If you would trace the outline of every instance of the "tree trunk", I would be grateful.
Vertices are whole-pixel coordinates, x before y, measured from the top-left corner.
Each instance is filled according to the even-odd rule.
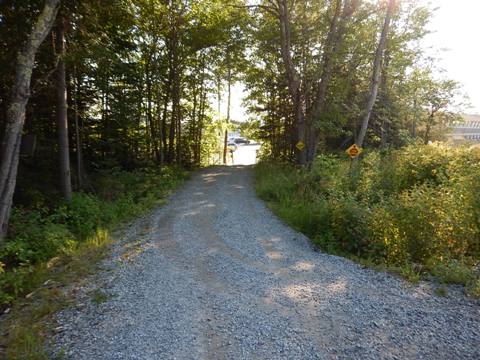
[[[75,132],[76,148],[76,161],[77,181],[77,185],[79,189],[83,188],[84,173],[83,162],[83,149],[82,132],[80,128],[79,116],[78,107],[78,99],[77,101],[78,93],[78,83],[76,69],[74,66],[73,82],[74,80],[73,87],[74,87],[73,91],[74,113]]]
[[[385,52],[384,61],[384,65],[382,69],[381,77],[380,92],[380,100],[384,109],[390,107],[390,103],[389,99],[387,78],[389,65],[390,61],[390,57],[388,49]],[[388,131],[389,123],[386,118],[385,114],[382,115],[380,126],[381,148],[386,148],[388,144]]]
[[[217,111],[220,116],[221,113],[221,93],[222,87],[221,80],[221,76],[219,73],[217,76],[216,82],[217,90],[216,88],[217,94]]]
[[[418,118],[418,108],[416,96],[415,94],[414,105],[414,115],[412,121],[412,129],[411,134],[414,139],[417,137],[417,131],[416,127]]]
[[[169,77],[172,79],[171,90],[172,110],[169,133],[168,156],[169,163],[175,161],[175,139],[179,113],[180,99],[180,80],[178,54],[178,31],[176,21],[178,20],[174,19],[171,26],[169,43],[170,59],[169,57],[170,67],[170,72]]]
[[[157,141],[158,147],[158,158],[156,159],[158,164],[163,165],[164,160],[163,149],[163,137],[164,139],[163,130],[163,125],[162,106],[161,97],[159,91],[157,94],[157,115],[158,137]]]
[[[193,139],[195,139],[196,130],[197,124],[197,116],[198,94],[198,90],[197,79],[196,75],[194,75],[193,84],[193,94],[191,120],[191,126],[190,131],[192,140]],[[193,162],[195,163],[197,157],[196,154],[196,145],[194,141],[193,141],[191,146],[190,147],[190,151],[192,152]]]
[[[159,148],[159,141],[155,124],[155,121],[153,115],[153,102],[152,81],[151,60],[154,55],[150,55],[146,65],[145,73],[146,79],[147,101],[147,119],[150,129],[150,141],[152,148],[154,157],[156,162],[159,162],[160,157]]]
[[[201,149],[202,133],[205,113],[207,92],[205,88],[205,68],[204,59],[202,59],[202,67],[200,87],[200,100],[199,107],[198,124],[195,137],[194,136],[196,151],[195,149],[196,158],[194,159],[196,164],[201,165]],[[209,153],[208,158],[209,160]]]
[[[433,108],[430,112],[426,125],[426,127],[424,135],[424,144],[426,145],[428,144],[430,140],[430,136],[431,130],[433,126],[434,121],[436,112]]]
[[[330,24],[330,28],[327,37],[323,56],[321,77],[318,87],[312,112],[309,118],[309,123],[310,143],[308,147],[307,160],[310,164],[316,156],[320,134],[315,124],[320,118],[325,109],[328,88],[332,78],[335,64],[344,39],[347,22],[356,9],[358,0],[347,0],[343,3],[343,0],[336,0],[334,14]]]
[[[170,162],[173,162],[175,159],[175,148],[176,132],[179,114],[180,108],[180,80],[178,72],[178,68],[174,68],[174,73],[172,91],[172,111],[170,125],[169,138],[169,142],[168,157]]]
[[[182,110],[179,102],[178,106],[177,123],[177,129],[176,150],[176,161],[178,164],[182,163],[182,130],[181,126],[182,114]],[[180,99],[181,98],[181,94],[179,94],[178,98]]]
[[[300,80],[294,66],[291,53],[291,37],[288,4],[287,0],[278,0],[277,3],[279,11],[280,32],[282,57],[285,68],[288,87],[293,104],[294,109],[295,123],[297,133],[296,142],[306,144],[306,139],[307,131],[303,107],[303,98],[301,92]],[[297,162],[303,166],[306,162],[308,149],[305,148],[301,150],[297,149]]]
[[[198,155],[197,162],[199,164],[201,164],[201,148],[202,136],[204,121],[207,98],[207,94],[205,90],[203,90],[203,94],[201,100],[200,111],[197,135],[197,157]]]
[[[395,6],[395,0],[389,0],[385,20],[374,60],[373,71],[370,94],[367,103],[365,114],[363,118],[361,128],[358,136],[357,143],[358,147],[362,147],[366,134],[371,113],[376,100],[380,81],[381,72],[383,56],[388,35],[391,19]]]
[[[39,47],[50,31],[57,15],[59,0],[46,0],[43,9],[34,25],[32,32],[30,33],[24,46],[17,56],[15,72],[15,79],[12,91],[12,96],[10,104],[7,110],[6,126],[1,148],[0,169],[0,242],[2,242],[6,236],[16,182],[21,141],[22,131],[24,125],[26,108],[30,95],[30,91],[31,77],[35,62],[35,57]]]
[[[56,38],[57,42],[56,46],[58,54],[60,57],[56,71],[57,103],[57,125],[59,149],[59,159],[60,177],[61,193],[63,197],[67,202],[71,202],[72,194],[71,177],[69,151],[68,123],[67,110],[67,95],[65,57],[65,19],[61,16],[56,32]]]
[[[230,122],[231,100],[231,90],[232,74],[231,70],[230,57],[227,48],[227,65],[228,69],[227,80],[227,111],[226,126],[224,134],[224,141],[223,162],[225,166],[227,163],[227,154],[228,150],[227,146],[228,140],[228,125]]]
[[[170,101],[171,93],[172,74],[170,71],[169,76],[167,81],[166,86],[164,98],[163,111],[161,122],[161,139],[163,151],[162,154],[162,163],[166,158],[168,160],[167,131],[167,125],[168,109],[168,105]]]

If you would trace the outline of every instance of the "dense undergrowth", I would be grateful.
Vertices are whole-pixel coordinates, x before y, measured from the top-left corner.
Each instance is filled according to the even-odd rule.
[[[52,208],[44,206],[45,201],[40,200],[28,208],[15,208],[12,214],[9,236],[5,244],[0,249],[0,306],[4,306],[12,302],[17,297],[34,289],[43,278],[42,274],[51,266],[52,260],[59,256],[73,256],[81,243],[103,243],[106,231],[124,221],[139,215],[156,205],[188,175],[181,168],[165,167],[160,169],[146,169],[130,172],[115,170],[97,174],[92,182],[94,189],[89,193],[75,193],[70,204],[61,203]]]
[[[38,199],[38,206],[14,210],[9,238],[0,251],[0,259],[3,271],[0,275],[0,298],[2,309],[9,308],[9,314],[2,317],[0,324],[0,358],[17,359],[51,359],[46,343],[56,326],[52,314],[71,304],[72,300],[65,290],[66,286],[82,282],[97,269],[99,261],[108,253],[108,246],[112,241],[109,231],[123,223],[140,215],[163,202],[168,194],[188,177],[188,172],[176,167],[164,167],[160,169],[145,169],[132,172],[120,171],[110,171],[97,174],[91,181],[95,188],[89,193],[75,193],[71,205],[61,204],[48,208],[41,205],[52,202],[48,199]],[[94,294],[91,301],[98,301],[99,296]]]
[[[368,152],[360,161],[351,163],[344,156],[320,155],[310,169],[295,168],[291,165],[268,162],[260,163],[256,168],[256,189],[260,197],[267,201],[276,213],[292,226],[305,234],[327,252],[349,256],[369,264],[397,270],[405,276],[414,280],[424,275],[435,276],[443,282],[464,284],[472,295],[480,296],[479,262],[480,258],[480,161],[480,149],[454,148],[438,144],[425,145],[413,145],[397,150]]]

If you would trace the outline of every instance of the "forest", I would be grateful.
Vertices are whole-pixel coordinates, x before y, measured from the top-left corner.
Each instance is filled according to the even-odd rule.
[[[444,271],[455,265],[468,274],[457,280],[480,292],[480,282],[472,273],[480,257],[478,199],[458,205],[458,194],[467,197],[477,185],[472,181],[479,172],[476,152],[468,149],[449,151],[431,142],[445,140],[447,127],[460,120],[466,105],[459,83],[447,77],[422,46],[434,9],[420,0],[367,1],[361,0],[5,0],[0,3],[0,223],[0,304],[9,304],[39,283],[32,274],[59,254],[69,254],[91,238],[101,238],[101,230],[117,225],[160,203],[193,169],[227,163],[227,133],[238,125],[231,107],[233,85],[241,83],[245,88],[244,104],[250,118],[240,126],[244,136],[262,142],[261,162],[256,171],[259,195],[271,203],[277,213],[329,251],[346,253],[377,263],[401,266],[405,275]],[[343,151],[354,143],[365,150],[361,157],[351,163]],[[290,208],[302,209],[302,220],[285,213]],[[424,215],[425,230],[412,225]],[[412,203],[423,204],[424,208],[409,209]],[[433,223],[428,216],[443,212]],[[226,103],[226,115],[219,110]]]

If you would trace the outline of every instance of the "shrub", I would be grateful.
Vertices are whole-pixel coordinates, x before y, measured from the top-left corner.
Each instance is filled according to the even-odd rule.
[[[472,268],[480,259],[480,156],[480,150],[463,147],[455,148],[440,144],[421,145],[417,144],[394,150],[367,152],[360,161],[355,162],[333,155],[320,155],[309,169],[300,169],[284,164],[261,163],[256,166],[256,188],[259,196],[270,202],[274,210],[290,224],[310,237],[324,249],[335,252],[339,251],[371,261],[405,269],[415,269],[419,266],[436,274],[445,269],[444,279],[449,270],[456,281],[466,284],[468,278],[458,271]],[[468,283],[477,284],[469,278]]]
[[[367,251],[366,241],[369,235],[369,229],[368,224],[369,208],[361,204],[350,194],[346,194],[340,197],[331,198],[330,203],[330,213],[332,233],[337,242],[339,247],[345,252],[359,255]]]
[[[45,216],[40,211],[31,211],[17,210],[12,213],[11,228],[11,237],[0,250],[0,259],[9,266],[28,263],[33,263],[47,260],[55,255],[60,251],[69,247],[73,241],[74,237],[65,224],[54,222],[58,215]]]
[[[387,156],[386,161],[396,165],[394,173],[396,182],[395,186],[392,190],[399,192],[426,183],[430,183],[434,185],[438,185],[447,179],[448,167],[452,154],[452,148],[439,144],[431,145],[411,145],[398,150],[394,150],[391,154]]]
[[[113,226],[120,222],[136,216],[155,205],[172,189],[187,177],[188,173],[179,167],[166,167],[159,169],[146,169],[129,172],[118,170],[100,173],[95,176],[96,194],[74,193],[70,205],[61,203],[52,208],[39,208],[37,203],[33,209],[13,209],[8,240],[0,249],[0,305],[11,302],[17,295],[26,291],[35,284],[34,274],[49,260],[58,255],[69,253],[81,242],[98,241],[103,233],[102,229]]]
[[[390,210],[390,204],[382,202],[373,207],[371,212],[370,227],[370,238],[369,249],[373,258],[378,259],[382,262],[386,263],[399,265],[407,263],[410,259],[408,253],[405,238],[399,228],[394,215]]]
[[[72,197],[72,201],[68,210],[68,223],[73,233],[77,235],[81,239],[85,239],[92,234],[101,223],[105,223],[102,220],[102,208],[100,200],[95,196],[83,193],[75,193]]]

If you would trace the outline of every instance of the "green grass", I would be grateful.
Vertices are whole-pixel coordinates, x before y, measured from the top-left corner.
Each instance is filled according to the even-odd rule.
[[[480,298],[480,279],[475,279],[477,280],[473,280],[469,285],[469,293],[473,296],[477,298]]]
[[[437,296],[444,297],[448,296],[448,288],[444,285],[443,284],[435,288],[434,292]]]
[[[101,304],[108,301],[112,296],[108,293],[100,289],[96,289],[90,294],[92,303],[97,304]]]
[[[459,261],[453,260],[450,261],[433,265],[431,272],[434,276],[438,277],[442,282],[449,284],[467,284],[471,282],[475,279],[475,273],[471,267]]]
[[[66,292],[65,288],[74,283],[80,283],[87,276],[92,274],[96,271],[98,264],[108,252],[108,246],[112,240],[105,232],[98,232],[102,235],[93,237],[84,242],[68,255],[57,258],[48,264],[39,264],[32,272],[37,275],[37,281],[41,281],[41,285],[37,287],[31,296],[18,298],[13,302],[10,312],[5,317],[0,324],[1,337],[0,344],[4,350],[6,359],[50,359],[45,346],[56,325],[52,317],[54,313],[70,305],[74,294]]]
[[[418,269],[410,264],[406,263],[408,264],[406,264],[400,268],[400,274],[406,279],[411,282],[416,284],[420,281],[421,277],[421,270]]]

